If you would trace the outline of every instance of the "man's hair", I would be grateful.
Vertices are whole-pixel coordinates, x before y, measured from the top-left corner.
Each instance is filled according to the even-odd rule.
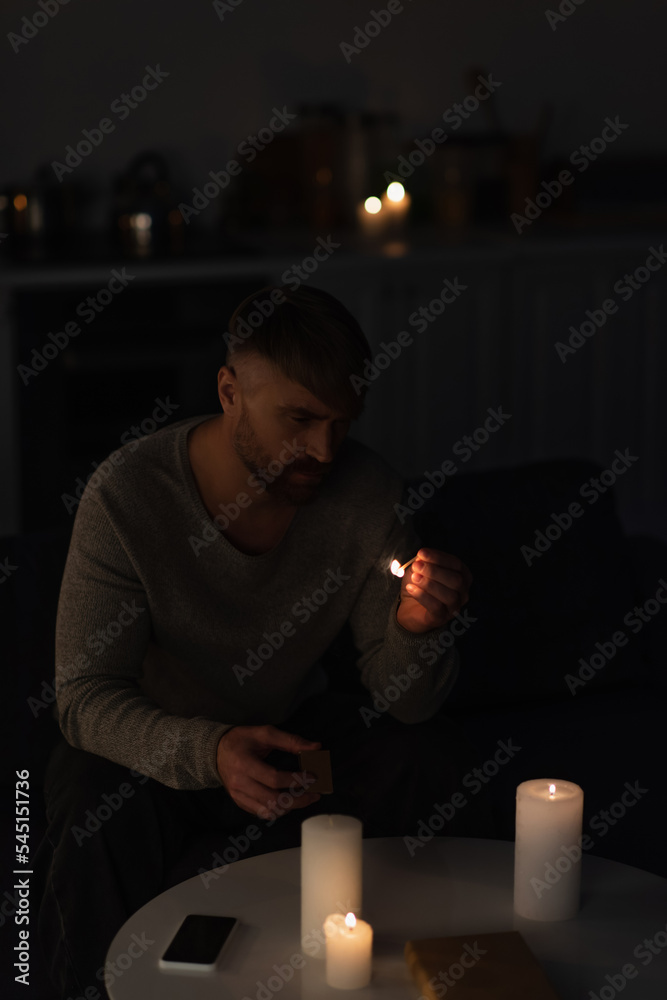
[[[362,414],[366,389],[364,384],[354,384],[351,377],[364,378],[364,364],[371,355],[370,346],[358,322],[341,302],[328,292],[312,287],[293,290],[280,286],[267,286],[243,300],[234,312],[229,322],[229,335],[225,337],[228,347],[226,364],[231,367],[240,359],[249,361],[254,353],[273,364],[283,376],[301,385],[332,409],[341,410],[353,419]]]

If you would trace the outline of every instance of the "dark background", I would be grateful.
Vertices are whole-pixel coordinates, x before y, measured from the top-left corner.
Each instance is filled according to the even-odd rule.
[[[16,725],[5,754],[10,796],[15,768],[29,767],[38,786],[53,734],[47,711],[34,718],[25,705],[54,674],[52,636],[60,576],[79,489],[133,426],[152,434],[151,415],[160,399],[176,405],[167,423],[219,409],[215,376],[225,354],[222,334],[237,303],[311,256],[318,238],[340,244],[303,282],[336,294],[360,321],[374,353],[406,329],[415,340],[372,384],[364,414],[350,433],[383,454],[416,488],[499,406],[512,417],[459,470],[418,521],[425,538],[468,560],[475,573],[479,627],[460,643],[465,670],[451,706],[479,747],[480,764],[511,734],[527,748],[493,791],[502,836],[512,838],[513,790],[520,780],[554,770],[586,787],[586,820],[618,798],[626,780],[645,782],[652,794],[592,852],[664,874],[664,611],[575,699],[562,680],[622,623],[624,611],[652,597],[667,568],[667,424],[665,417],[667,267],[657,271],[624,303],[612,286],[667,241],[667,159],[664,9],[654,3],[586,0],[552,30],[542,2],[409,2],[348,64],[339,46],[371,19],[368,3],[244,0],[221,18],[212,3],[70,1],[15,52],[9,39],[41,8],[10,0],[2,8],[0,92],[5,95],[0,190],[0,554],[13,567],[2,586],[7,688]],[[359,222],[359,203],[385,190],[384,174],[440,126],[449,136],[404,182],[412,203],[407,221],[372,237]],[[595,507],[530,570],[518,550],[579,496],[580,487],[627,449],[637,460]],[[106,287],[114,267],[137,277],[25,385],[19,369],[76,315],[77,304]],[[51,166],[106,116],[116,127],[60,184]],[[611,296],[619,310],[563,364],[554,348]],[[472,92],[480,73],[502,84],[457,131],[442,121],[443,113]],[[568,167],[575,180],[519,234],[510,218]],[[187,225],[179,209],[234,157],[245,166]],[[109,106],[157,64],[170,76],[122,121]],[[446,278],[467,288],[422,334],[407,323],[410,314],[437,296]],[[284,107],[298,117],[249,164],[237,148]],[[629,127],[582,173],[568,159],[616,117]],[[35,831],[43,819],[37,792]]]
[[[299,263],[328,235],[341,245],[306,281],[336,293],[361,321],[374,350],[407,328],[416,342],[373,386],[366,413],[351,432],[381,452],[405,475],[421,476],[451,455],[452,444],[481,424],[489,407],[504,406],[514,420],[470,461],[471,470],[574,455],[609,465],[616,449],[629,447],[640,461],[617,486],[620,516],[627,527],[665,537],[665,423],[660,414],[664,354],[665,276],[661,269],[625,303],[612,290],[615,281],[641,265],[666,231],[663,36],[664,15],[656,5],[585,2],[552,29],[541,3],[443,5],[410,1],[349,63],[340,50],[371,17],[362,3],[276,5],[244,2],[219,14],[212,5],[69,3],[37,30],[24,26],[33,9],[13,1],[2,8],[6,48],[1,70],[6,136],[0,170],[2,357],[0,466],[7,485],[0,506],[2,535],[63,522],[70,516],[63,500],[167,394],[179,406],[170,420],[219,409],[214,376],[225,355],[220,335],[239,300]],[[390,171],[438,126],[449,136],[405,182],[412,201],[408,225],[383,240],[367,240],[357,222],[357,208],[367,195],[381,195]],[[128,290],[98,315],[46,368],[25,383],[18,372],[71,319],[80,301],[106,287],[112,268],[124,262],[135,276]],[[612,294],[620,309],[563,364],[554,347]],[[456,276],[469,290],[419,335],[406,319]],[[510,217],[569,166],[575,181],[518,234]],[[242,164],[241,174],[186,223],[179,211],[233,157]],[[569,163],[569,156],[617,116],[627,127],[584,172]],[[53,166],[106,116],[116,127],[59,183]],[[457,130],[442,120],[443,113],[471,93],[481,73],[501,84]],[[250,164],[237,148],[284,107],[297,116]],[[157,64],[170,75],[122,120],[109,106]],[[149,217],[151,233],[136,232],[135,217]],[[25,44],[10,41],[20,30],[35,32]]]

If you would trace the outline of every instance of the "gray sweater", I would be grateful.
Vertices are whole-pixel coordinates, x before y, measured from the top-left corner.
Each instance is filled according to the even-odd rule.
[[[420,543],[410,523],[401,524],[393,508],[403,498],[403,481],[377,453],[346,437],[315,502],[299,507],[282,541],[267,554],[247,555],[235,548],[208,514],[195,483],[187,452],[187,433],[207,415],[179,421],[111,453],[85,488],[77,510],[59,598],[56,628],[56,690],[59,727],[71,745],[107,758],[180,790],[221,786],[215,755],[220,737],[233,725],[282,724],[307,696],[327,690],[327,678],[319,659],[348,620],[354,637],[361,682],[371,692],[396,694],[391,675],[406,675],[400,697],[383,703],[393,717],[408,724],[432,717],[449,693],[458,672],[458,655],[454,647],[428,665],[418,652],[431,633],[413,634],[400,626],[395,618],[401,582],[388,571],[394,556],[403,562],[415,555]]]

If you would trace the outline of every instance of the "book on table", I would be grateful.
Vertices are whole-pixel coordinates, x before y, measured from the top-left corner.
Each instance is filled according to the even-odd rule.
[[[516,1000],[523,997],[532,1000],[562,1000],[550,984],[541,966],[518,931],[433,938],[407,941],[404,952],[411,975],[427,1000],[438,1000],[450,996],[459,1000]]]

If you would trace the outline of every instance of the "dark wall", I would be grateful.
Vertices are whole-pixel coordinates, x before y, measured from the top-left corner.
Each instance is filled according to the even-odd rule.
[[[501,82],[496,101],[503,128],[517,134],[534,131],[546,104],[554,108],[545,144],[545,155],[564,155],[598,134],[605,116],[619,115],[631,125],[622,138],[623,154],[666,150],[665,130],[664,7],[647,0],[628,5],[620,0],[588,0],[552,29],[546,16],[544,0],[514,0],[501,4],[491,0],[454,4],[431,0],[407,0],[386,28],[347,63],[339,44],[354,41],[355,27],[367,23],[371,6],[364,0],[345,0],[327,5],[300,0],[281,5],[270,0],[244,0],[220,18],[212,3],[70,1],[16,52],[8,36],[21,30],[23,18],[40,9],[29,0],[7,0],[0,13],[5,52],[0,69],[0,91],[5,95],[3,152],[0,183],[27,180],[37,164],[62,159],[66,146],[108,114],[111,101],[140,82],[146,65],[159,64],[170,76],[102,142],[76,174],[100,182],[125,166],[137,150],[155,146],[177,163],[184,185],[193,186],[224,162],[248,134],[264,126],[274,106],[293,108],[298,101],[329,101],[364,109],[398,111],[402,138],[412,141],[440,123],[442,112],[469,93],[465,73],[477,65]],[[489,127],[485,109],[465,124],[472,133]]]

